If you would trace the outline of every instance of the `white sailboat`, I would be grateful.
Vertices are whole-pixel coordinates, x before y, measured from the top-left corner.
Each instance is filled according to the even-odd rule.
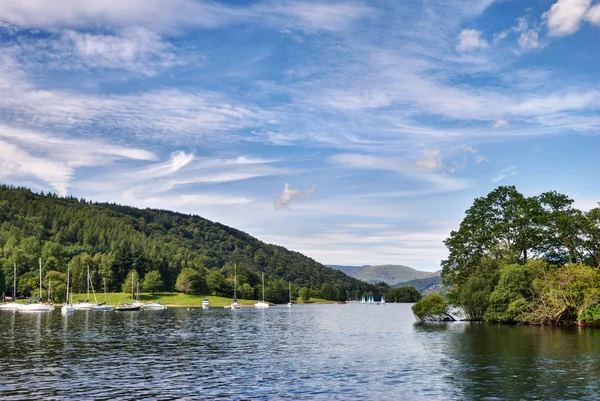
[[[241,306],[237,301],[237,267],[235,263],[234,265],[234,296],[233,301],[229,308],[233,310],[242,308],[241,307]]]
[[[115,309],[117,311],[138,311],[142,308],[141,307],[140,305],[135,305],[133,304],[134,300],[134,274],[132,271],[131,285],[132,283],[132,304],[124,304],[116,306]]]
[[[136,285],[137,291],[136,300],[133,301],[133,305],[136,306],[143,307],[143,303],[141,302],[140,297],[139,281],[137,281],[137,287]],[[133,278],[133,273],[132,276]]]
[[[113,311],[114,307],[110,305],[107,305],[106,286],[106,281],[104,277],[103,281],[104,285],[104,297],[105,299],[103,303],[97,303],[99,304],[93,306],[91,310],[98,311]],[[93,286],[92,289],[93,291]]]
[[[264,283],[264,271],[262,274],[262,293],[263,291],[262,301],[257,302],[254,306],[257,308],[268,308],[269,306],[269,304],[264,301],[265,288]]]
[[[87,267],[87,299],[85,300],[80,300],[75,304],[72,306],[77,310],[89,310],[93,308],[94,304],[89,302],[90,277],[89,268],[89,264]]]
[[[41,300],[43,299],[42,292],[42,271],[41,258],[39,259],[40,281],[40,295],[39,299],[33,298],[29,299],[34,302],[29,302],[21,306],[19,311],[24,312],[48,312],[54,309],[53,305],[49,303],[42,303]]]
[[[13,277],[14,281],[13,286],[13,295],[12,302],[4,303],[0,304],[0,310],[19,310],[21,306],[21,304],[16,303],[16,262],[14,265],[14,270]]]
[[[287,305],[288,307],[292,307],[293,303],[292,305],[291,287],[291,282],[289,282],[289,301]]]
[[[61,309],[61,313],[65,315],[69,314],[74,312],[75,310],[72,303],[69,303],[69,295],[70,275],[70,264],[68,267],[67,277],[67,281],[66,294],[65,302]]]

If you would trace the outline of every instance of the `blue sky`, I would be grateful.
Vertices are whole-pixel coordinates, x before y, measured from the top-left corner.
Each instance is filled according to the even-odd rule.
[[[134,0],[3,0],[0,4],[0,182],[97,200],[193,213],[243,230],[267,242],[280,244],[330,264],[403,264],[425,270],[437,270],[447,251],[442,242],[459,223],[474,198],[485,195],[499,185],[514,185],[528,196],[554,189],[572,196],[580,208],[590,209],[600,200],[598,153],[600,149],[600,2],[587,0],[511,1],[476,0],[382,1],[263,1],[241,2]]]

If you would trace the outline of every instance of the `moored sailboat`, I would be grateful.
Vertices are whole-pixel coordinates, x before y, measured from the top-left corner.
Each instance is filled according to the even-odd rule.
[[[132,286],[132,303],[130,304],[122,304],[115,307],[116,312],[117,311],[138,311],[141,309],[141,305],[134,305],[134,275],[132,271],[132,276],[131,280]]]
[[[233,301],[229,307],[231,310],[240,309],[241,305],[237,302],[237,267],[235,263],[234,265],[234,294]]]
[[[65,301],[64,305],[61,308],[61,313],[65,315],[69,314],[74,312],[75,310],[72,303],[69,303],[69,295],[70,275],[70,265],[68,266],[67,279],[66,294]]]
[[[265,302],[264,299],[265,290],[264,281],[264,271],[262,274],[262,300],[258,302],[254,305],[257,308],[267,308],[270,306],[269,303]]]
[[[30,301],[21,306],[18,310],[22,312],[48,312],[54,309],[54,306],[50,303],[42,303],[43,296],[42,291],[42,272],[41,257],[39,260],[40,288],[40,295],[39,299],[37,298],[29,298]]]
[[[21,304],[17,303],[16,300],[16,263],[14,263],[13,284],[13,293],[12,302],[9,302],[0,304],[0,310],[19,310],[21,306]]]
[[[289,284],[289,301],[287,305],[288,307],[292,307],[292,303],[291,288],[291,282],[287,283]]]

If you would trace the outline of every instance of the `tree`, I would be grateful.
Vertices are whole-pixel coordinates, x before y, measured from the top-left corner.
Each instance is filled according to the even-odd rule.
[[[437,320],[437,317],[447,315],[447,303],[443,296],[438,294],[432,293],[423,298],[417,302],[412,306],[412,311],[419,319],[423,320],[427,320],[427,318],[433,318]]]
[[[386,295],[386,302],[403,303],[410,303],[419,301],[421,298],[421,294],[413,287],[408,286],[404,286],[388,291]]]
[[[309,301],[310,297],[310,290],[306,287],[302,287],[299,291],[299,295],[303,302],[305,303]]]
[[[201,294],[206,288],[205,282],[204,278],[200,272],[194,269],[190,268],[184,268],[179,274],[176,281],[176,289],[187,294],[192,293],[197,294]]]
[[[332,285],[329,283],[324,283],[321,285],[320,294],[321,292],[321,297],[328,300],[334,300],[335,298],[335,294]]]
[[[224,277],[219,271],[213,270],[208,275],[206,280],[208,287],[209,291],[215,295],[227,296],[231,296],[231,293],[228,291],[229,287]]]
[[[163,281],[159,271],[151,271],[145,274],[142,286],[145,292],[150,292],[153,294],[161,290],[163,286]]]
[[[134,292],[135,291],[140,280],[139,274],[135,270],[131,270],[127,275],[121,287],[121,292],[126,293],[132,292],[132,288]]]
[[[514,186],[501,186],[484,197],[476,199],[461,223],[458,231],[452,231],[449,238],[444,241],[449,251],[449,257],[442,262],[442,277],[446,285],[460,285],[465,283],[482,258],[486,256],[511,262],[524,263],[539,250],[543,233],[541,226],[543,219],[543,210],[536,198],[527,198],[518,192]]]

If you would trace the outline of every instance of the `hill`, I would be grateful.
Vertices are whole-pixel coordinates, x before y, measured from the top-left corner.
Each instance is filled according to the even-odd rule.
[[[308,257],[280,246],[265,243],[241,231],[200,217],[163,210],[137,208],[106,203],[95,203],[72,197],[63,198],[53,194],[38,194],[24,188],[0,186],[0,290],[12,293],[13,264],[17,264],[18,292],[22,297],[38,291],[38,257],[42,258],[45,285],[51,279],[56,301],[61,301],[67,268],[71,266],[71,282],[75,292],[85,292],[88,265],[94,288],[102,288],[105,279],[108,291],[128,291],[132,271],[144,287],[144,278],[148,272],[159,272],[160,291],[172,291],[178,288],[197,293],[208,293],[228,297],[232,296],[233,270],[237,266],[238,292],[239,298],[256,299],[261,287],[260,271],[265,273],[267,298],[273,302],[288,302],[288,281],[293,283],[293,296],[303,287],[310,288],[311,296],[334,300],[354,298],[371,291],[378,294],[380,289],[325,266]],[[186,271],[187,281],[178,283],[178,275]]]
[[[402,265],[392,265],[388,264],[373,266],[368,265],[362,266],[346,266],[328,265],[329,267],[340,270],[349,275],[363,281],[373,284],[383,282],[393,286],[398,283],[400,283],[436,275],[439,276],[439,272],[431,272],[421,271]]]
[[[423,278],[412,280],[405,282],[395,284],[393,287],[397,288],[409,286],[415,288],[420,294],[425,295],[434,292],[438,293],[442,291],[442,279],[440,275],[440,270],[433,275]]]

